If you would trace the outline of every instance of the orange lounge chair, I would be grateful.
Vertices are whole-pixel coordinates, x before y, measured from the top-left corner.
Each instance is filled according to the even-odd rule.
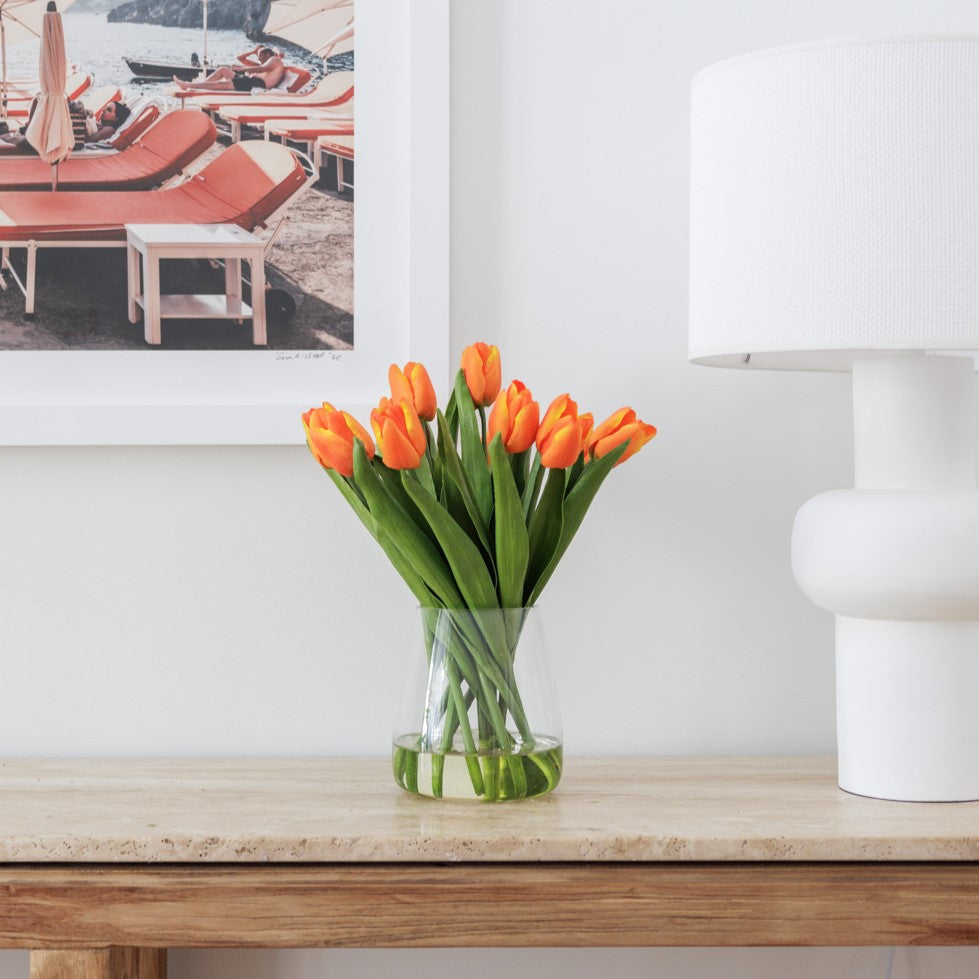
[[[298,156],[285,147],[262,140],[228,147],[201,171],[175,187],[158,190],[78,192],[0,192],[0,245],[3,267],[9,271],[26,296],[25,313],[33,314],[35,298],[36,255],[38,248],[95,247],[126,247],[126,224],[236,224],[247,230],[264,227],[269,220],[310,183]],[[10,249],[25,248],[27,252],[26,280],[22,282],[10,262]]]
[[[319,154],[315,152],[318,139],[325,137],[349,140],[352,154],[354,127],[352,119],[327,118],[324,113],[324,117],[288,118],[277,118],[264,121],[264,134],[266,141],[274,137],[284,142],[302,143],[305,147],[304,152],[311,162],[314,174],[314,182],[319,180],[320,173]]]
[[[157,186],[181,172],[216,141],[216,130],[209,117],[193,110],[175,110],[126,149],[118,153],[87,158],[83,155],[69,157],[58,168],[58,192],[75,191],[142,190]],[[36,156],[20,156],[12,158],[0,158],[0,191],[51,190],[52,168]]]
[[[144,106],[122,127],[104,143],[111,149],[120,151],[125,149],[131,145],[153,126],[161,115],[161,107],[154,103]]]
[[[91,89],[81,94],[78,100],[98,118],[109,103],[122,99],[122,92],[118,87],[107,85]],[[8,107],[8,117],[19,126],[26,122],[29,115],[30,103],[19,103],[14,107]]]
[[[271,122],[286,124],[291,121],[297,130],[305,131],[319,127],[316,135],[349,134],[354,133],[353,103],[349,102],[339,110],[319,109],[311,109],[299,107],[234,107],[222,109],[218,114],[220,118],[229,125],[232,142],[237,142],[241,139],[243,126],[264,126]],[[304,126],[305,121],[315,125]],[[297,139],[308,138],[297,135]]]
[[[8,104],[8,115],[27,115],[30,103],[38,95],[38,90],[24,89],[12,89],[8,88],[7,100]],[[77,99],[91,87],[93,80],[91,75],[77,72],[68,77],[65,86],[65,93],[70,100]]]
[[[175,87],[169,90],[168,94],[189,104],[198,100],[204,103],[218,103],[228,99],[232,100],[257,98],[267,100],[278,98],[295,99],[309,84],[313,77],[311,71],[295,66],[286,66],[286,75],[280,84],[271,89],[256,89],[254,94],[232,90],[223,91],[211,90],[188,90]],[[353,75],[352,71],[342,74]]]
[[[276,94],[287,96],[297,94],[309,84],[313,76],[309,70],[296,66],[286,65],[282,82],[270,89],[260,88],[256,90],[261,96],[270,96]],[[196,91],[181,88],[175,86],[167,92],[175,98],[186,99],[197,97],[208,97],[213,98],[226,95],[233,97],[239,96],[250,97],[250,93],[233,90],[222,91],[205,89]]]
[[[344,161],[354,162],[354,136],[332,135],[318,137],[315,146],[315,150],[311,155],[315,160],[315,166],[317,175],[320,171],[320,156],[324,155],[328,158],[333,157],[336,163],[337,190],[341,192],[345,189],[354,190],[354,185],[346,179]]]
[[[335,72],[323,77],[310,92],[297,94],[262,92],[256,95],[214,92],[197,94],[183,93],[185,105],[197,107],[212,113],[224,106],[241,106],[250,107],[271,105],[314,108],[326,108],[343,104],[352,99],[354,94],[354,72]]]
[[[91,158],[113,154],[134,142],[156,121],[160,114],[159,106],[146,106],[133,118],[117,130],[116,134],[103,142],[86,144],[80,146],[76,145],[75,154]],[[82,96],[81,101],[87,108],[92,108],[96,118],[100,117],[107,105],[122,98],[120,89],[105,86],[98,89],[94,89]],[[11,144],[0,141],[0,160],[29,160],[36,157],[23,147],[15,147]],[[15,119],[17,125],[23,125],[25,119]]]

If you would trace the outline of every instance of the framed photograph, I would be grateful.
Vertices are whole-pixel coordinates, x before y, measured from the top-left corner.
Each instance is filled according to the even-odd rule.
[[[414,0],[400,5],[384,0],[356,0],[356,206],[352,208],[353,245],[352,274],[345,328],[283,348],[270,320],[268,346],[253,346],[250,322],[238,323],[234,349],[209,349],[207,341],[181,344],[178,321],[163,319],[161,344],[144,343],[142,322],[131,326],[127,349],[100,349],[99,320],[80,298],[68,324],[85,342],[53,350],[31,341],[44,314],[47,289],[59,288],[56,263],[71,253],[50,249],[37,250],[38,286],[34,319],[9,313],[16,290],[7,271],[0,334],[0,445],[156,444],[286,444],[303,442],[300,411],[326,400],[363,416],[387,390],[387,365],[422,360],[440,389],[449,385],[449,0]],[[303,215],[303,237],[294,249],[309,274],[324,280],[336,273],[329,251],[331,232]],[[123,258],[103,277],[93,270],[84,286],[99,292],[112,307],[113,330],[126,330],[127,280]],[[200,322],[200,335],[210,337],[208,322]],[[66,36],[72,23],[70,12],[65,15]]]

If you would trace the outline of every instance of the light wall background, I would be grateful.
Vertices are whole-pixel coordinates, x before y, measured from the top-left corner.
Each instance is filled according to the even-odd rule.
[[[819,3],[611,0],[452,0],[452,355],[479,338],[501,346],[505,376],[522,378],[543,402],[565,390],[600,417],[626,402],[661,429],[658,438],[610,479],[543,598],[570,759],[583,755],[825,753],[834,751],[833,626],[795,588],[788,564],[793,513],[807,497],[852,482],[849,382],[844,376],[729,372],[686,364],[688,93],[691,75],[715,60],[764,46],[842,35],[978,31],[979,8],[962,0],[823,0]],[[338,495],[301,447],[8,448],[0,450],[0,752],[8,756],[385,754],[412,600]],[[468,975],[746,977],[768,972],[802,977],[883,976],[885,951],[869,950],[638,950],[471,952],[176,952],[170,962],[174,978]],[[979,971],[979,956],[968,949],[898,953],[894,976],[965,977]],[[26,974],[24,953],[0,953],[0,979]]]

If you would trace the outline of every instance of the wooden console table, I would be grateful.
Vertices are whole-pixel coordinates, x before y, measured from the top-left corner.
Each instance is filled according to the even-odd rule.
[[[853,797],[837,790],[830,759],[572,759],[557,792],[538,801],[495,805],[439,803],[410,796],[395,787],[385,760],[8,761],[0,764],[0,947],[31,949],[31,979],[162,979],[167,947],[661,946],[979,944],[979,804],[904,804]]]

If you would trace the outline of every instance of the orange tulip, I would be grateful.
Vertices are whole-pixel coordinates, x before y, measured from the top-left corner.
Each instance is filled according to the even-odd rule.
[[[392,400],[396,402],[405,399],[411,402],[420,418],[429,422],[435,418],[437,407],[435,391],[426,368],[421,364],[414,362],[407,362],[402,371],[393,363],[389,369],[389,379]]]
[[[461,366],[475,407],[490,405],[497,397],[501,388],[501,365],[498,347],[479,342],[466,348],[462,353]]]
[[[504,445],[508,453],[514,454],[526,451],[534,442],[539,424],[540,405],[533,398],[531,393],[521,381],[515,380],[495,400],[488,420],[487,433],[487,444],[491,443],[497,434],[502,435]]]
[[[353,475],[353,441],[356,437],[362,442],[369,458],[373,459],[375,452],[374,443],[366,429],[350,414],[336,409],[325,401],[321,408],[310,409],[301,416],[310,449],[317,461],[325,468],[334,470],[347,478]]]
[[[627,407],[623,407],[614,413],[594,430],[588,439],[587,450],[589,457],[600,458],[622,443],[628,441],[629,445],[615,465],[619,465],[637,452],[658,433],[656,428],[637,419],[635,411]]]
[[[577,405],[566,393],[555,398],[547,410],[536,435],[536,442],[542,465],[549,468],[567,468],[575,463],[585,443],[585,438],[591,427],[593,419],[590,413],[578,417]]]
[[[383,397],[371,414],[371,422],[384,463],[390,469],[414,469],[419,467],[427,445],[425,429],[411,401],[405,398],[396,401]]]

